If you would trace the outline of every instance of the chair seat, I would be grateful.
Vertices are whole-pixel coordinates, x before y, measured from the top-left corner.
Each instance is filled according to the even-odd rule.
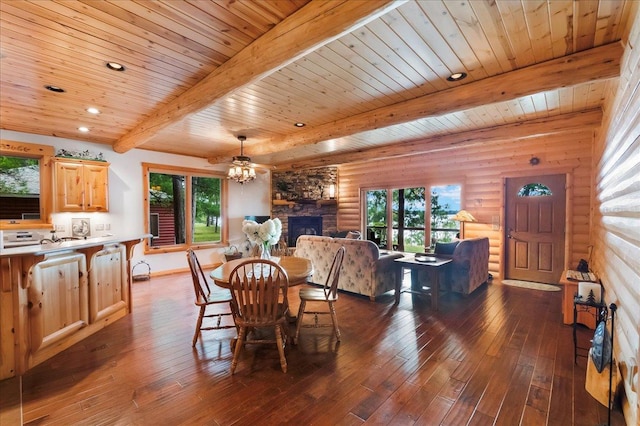
[[[299,292],[299,297],[308,301],[335,301],[339,298],[337,292],[334,297],[330,294],[328,298],[327,298],[323,289],[315,288],[302,288]]]
[[[216,289],[211,293],[207,297],[206,303],[218,303],[231,302],[232,300],[231,292],[227,289],[221,289]]]
[[[275,324],[279,324],[285,322],[286,318],[286,314],[289,312],[289,308],[282,303],[278,303],[277,315],[278,319],[267,321],[263,319],[259,319],[255,320],[250,318],[242,317],[236,317],[236,322],[240,325],[252,327],[260,327],[271,326]],[[240,312],[246,312],[249,310],[246,305],[241,307]]]

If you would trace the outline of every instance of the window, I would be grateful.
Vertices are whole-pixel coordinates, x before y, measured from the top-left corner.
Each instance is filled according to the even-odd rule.
[[[407,188],[389,190],[371,190],[365,192],[367,211],[367,239],[375,242],[379,247],[410,252],[420,252],[424,251],[425,233],[425,187]],[[389,213],[391,214],[391,248],[388,243]],[[387,207],[391,206],[390,213]]]
[[[153,234],[147,245],[153,248],[164,248],[173,247],[177,250],[182,250],[186,247],[223,244],[223,231],[226,226],[226,220],[224,216],[223,191],[225,180],[223,176],[196,170],[171,169],[164,166],[144,165],[148,191],[148,200],[145,213],[147,232]]]
[[[3,207],[1,213],[0,219],[23,219],[27,217],[32,218],[39,219],[40,211],[40,165],[38,159],[28,158],[13,156],[0,156],[0,196],[2,200]]]
[[[459,222],[450,219],[460,210],[461,204],[461,185],[451,184],[450,185],[431,186],[431,247],[435,246],[435,242],[449,242],[456,238],[459,232]]]
[[[387,243],[387,190],[368,190],[365,194],[367,214],[366,231],[366,239],[374,242],[380,247],[386,247]]]
[[[417,188],[405,188],[392,191],[393,205],[392,213],[393,215],[393,242],[392,247],[400,251],[413,252],[423,252],[425,245],[425,187],[419,187]]]
[[[529,183],[520,188],[517,194],[518,197],[532,197],[549,196],[553,195],[551,189],[545,185],[540,183]]]
[[[42,165],[48,165],[53,152],[53,147],[49,146],[2,140],[0,144],[0,224],[5,229],[24,226],[25,222],[34,228],[49,228],[52,198],[50,189],[43,192],[43,188],[50,188],[51,184],[50,169]]]
[[[429,229],[425,223],[425,216],[427,202],[425,188],[421,187],[394,189],[376,189],[364,191],[366,210],[366,238],[376,243],[379,247],[408,252],[423,252],[428,241],[433,248],[436,241],[449,242],[456,238],[459,232],[459,222],[450,219],[460,210],[461,202],[461,184],[448,184],[450,185],[430,186],[430,200],[431,212]],[[427,234],[426,228],[430,230]]]

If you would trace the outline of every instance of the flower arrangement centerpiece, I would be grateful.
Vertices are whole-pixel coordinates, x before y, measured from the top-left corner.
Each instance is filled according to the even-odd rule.
[[[242,224],[242,231],[246,234],[248,239],[259,247],[261,251],[260,256],[268,259],[270,256],[271,247],[279,242],[282,230],[282,225],[280,219],[276,218],[274,219],[270,219],[260,224],[252,220],[244,220]]]

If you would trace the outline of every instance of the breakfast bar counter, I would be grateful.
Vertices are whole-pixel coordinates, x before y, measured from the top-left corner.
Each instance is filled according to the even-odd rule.
[[[145,234],[125,237],[112,236],[0,249],[0,380],[22,374],[29,369],[130,313],[131,309],[131,292],[130,262],[134,246],[150,235]]]

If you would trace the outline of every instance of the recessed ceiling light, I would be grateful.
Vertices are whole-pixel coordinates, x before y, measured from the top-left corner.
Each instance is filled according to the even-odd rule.
[[[62,88],[57,86],[50,85],[46,85],[44,86],[47,90],[58,93],[62,93],[66,91]]]
[[[125,69],[124,65],[121,64],[116,62],[107,62],[106,64],[107,68],[117,71],[125,71]]]
[[[98,114],[100,113],[99,109],[98,109],[94,107],[90,107],[86,109],[87,112],[91,114]]]
[[[447,78],[448,81],[458,81],[463,79],[467,77],[467,74],[463,72],[457,72],[459,73],[454,73],[452,74],[448,77]]]
[[[300,122],[296,122],[294,125],[297,127],[304,127],[305,125],[305,123]]]
[[[82,126],[78,128],[79,131],[84,133],[89,132],[89,128],[85,127],[86,126]]]

